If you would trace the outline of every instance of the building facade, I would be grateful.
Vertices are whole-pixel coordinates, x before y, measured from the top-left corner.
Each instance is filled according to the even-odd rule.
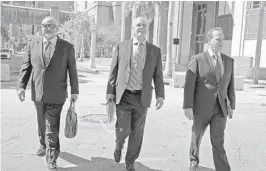
[[[209,29],[215,27],[221,27],[224,31],[225,38],[224,45],[222,52],[236,59],[236,68],[239,68],[236,74],[240,74],[244,72],[246,77],[251,77],[255,58],[257,33],[259,21],[258,22],[260,6],[260,1],[179,1],[174,3],[173,30],[173,38],[179,38],[179,45],[173,45],[173,56],[177,64],[175,69],[184,71],[192,55],[200,53],[204,50],[205,36]],[[167,38],[169,6],[169,2],[165,1],[155,4],[155,15],[150,24],[148,40],[161,48],[163,56],[166,56]],[[266,17],[264,12],[264,23],[260,65],[260,79],[266,79]],[[125,39],[131,39],[131,22],[134,18],[134,8],[131,15],[124,16],[124,28]]]
[[[34,35],[40,30],[41,24],[42,19],[46,16],[50,16],[51,15],[55,17],[61,23],[59,24],[64,24],[64,22],[69,20],[74,14],[74,1],[1,1],[1,25],[4,29],[8,30],[10,37],[16,42],[18,38],[24,45],[26,42],[26,37]],[[9,42],[7,46],[11,46],[12,49],[12,44]]]

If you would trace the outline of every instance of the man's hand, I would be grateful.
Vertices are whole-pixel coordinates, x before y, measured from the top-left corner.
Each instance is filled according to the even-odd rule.
[[[22,102],[25,100],[25,90],[23,89],[18,89],[17,92],[19,100]]]
[[[78,94],[71,94],[71,95],[70,101],[73,102],[71,101],[76,102],[78,98]]]
[[[164,99],[162,97],[158,97],[156,103],[156,110],[158,110],[162,107],[164,103]]]
[[[192,108],[187,108],[189,109],[184,109],[185,111],[185,115],[189,120],[193,120],[194,116],[193,118],[193,112]]]
[[[230,110],[230,112],[228,114],[229,119],[232,119],[234,111],[235,110]]]
[[[114,95],[112,94],[106,94],[106,98],[107,102],[112,101],[114,101]]]

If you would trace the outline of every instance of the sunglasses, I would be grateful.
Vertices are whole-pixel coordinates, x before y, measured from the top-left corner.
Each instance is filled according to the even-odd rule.
[[[56,25],[54,24],[42,24],[41,26],[44,28],[48,28],[52,29],[56,28]]]

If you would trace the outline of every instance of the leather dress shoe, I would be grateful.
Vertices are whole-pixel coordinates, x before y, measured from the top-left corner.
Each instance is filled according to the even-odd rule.
[[[195,161],[191,161],[190,163],[190,167],[189,171],[197,171],[198,167],[198,163]]]
[[[114,158],[117,163],[119,163],[121,160],[121,154],[122,150],[120,149],[115,149],[114,154]]]
[[[56,162],[51,162],[47,164],[48,169],[51,170],[56,170],[57,168],[57,166]]]
[[[46,153],[46,147],[42,145],[41,145],[36,154],[38,155],[36,156],[44,156]]]
[[[135,167],[134,163],[130,164],[126,164],[126,167],[127,171],[136,171],[135,168]]]
[[[126,164],[126,170],[129,171],[135,171],[135,168],[134,163],[132,164]]]

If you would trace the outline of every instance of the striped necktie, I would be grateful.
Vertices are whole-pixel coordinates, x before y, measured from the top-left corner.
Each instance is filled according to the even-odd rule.
[[[142,61],[142,59],[143,57],[141,56],[143,53],[144,48],[142,43],[138,43],[133,45],[137,45],[137,49],[135,55],[132,56],[131,61],[130,77],[128,85],[128,88],[131,90],[138,90],[137,85],[141,83],[142,81],[142,76],[140,75],[141,71],[142,70],[144,65]]]
[[[48,40],[45,44],[44,53],[43,53],[46,67],[49,63],[50,61],[50,59],[51,48],[50,45],[51,47],[51,42],[49,41]]]

